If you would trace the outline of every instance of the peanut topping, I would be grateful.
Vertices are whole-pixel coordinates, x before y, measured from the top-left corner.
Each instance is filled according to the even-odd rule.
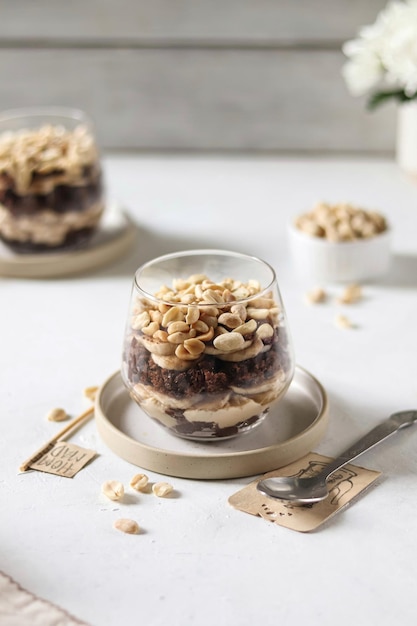
[[[173,281],[173,288],[163,285],[154,296],[165,300],[157,305],[152,301],[139,298],[134,307],[131,325],[137,339],[154,355],[156,363],[162,362],[171,362],[176,369],[181,369],[180,361],[189,362],[200,358],[204,353],[218,355],[236,353],[236,360],[246,359],[248,354],[255,355],[264,348],[263,339],[268,344],[278,323],[280,310],[275,301],[272,292],[263,293],[259,281],[249,280],[246,284],[228,277],[216,284],[206,276],[200,274]],[[247,303],[236,301],[243,298],[248,299]]]
[[[95,164],[99,159],[93,138],[86,126],[80,125],[71,132],[60,126],[45,125],[37,129],[5,132],[0,135],[0,173],[8,176],[14,181],[16,194],[25,195],[36,183],[33,174],[54,174],[67,183],[72,184],[82,179],[84,167]]]

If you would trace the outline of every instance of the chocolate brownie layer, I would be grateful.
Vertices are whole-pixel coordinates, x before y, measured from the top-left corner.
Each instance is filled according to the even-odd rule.
[[[130,382],[134,384],[139,383],[150,386],[156,391],[179,398],[201,394],[221,393],[228,390],[233,386],[244,388],[254,387],[273,377],[280,368],[286,371],[289,367],[289,357],[284,347],[284,329],[275,329],[275,339],[268,351],[259,354],[253,358],[238,362],[232,362],[222,361],[213,356],[203,355],[200,360],[191,364],[189,368],[184,371],[177,371],[159,367],[153,360],[151,355],[137,339],[133,337],[126,359],[128,366],[128,377]]]
[[[103,193],[103,188],[100,174],[95,179],[83,185],[70,185],[60,184],[47,193],[29,193],[25,195],[20,195],[15,192],[12,186],[0,188],[0,203],[11,212],[13,216],[30,215],[45,209],[58,213],[72,212],[76,211],[80,212],[85,210],[90,206],[100,201]]]

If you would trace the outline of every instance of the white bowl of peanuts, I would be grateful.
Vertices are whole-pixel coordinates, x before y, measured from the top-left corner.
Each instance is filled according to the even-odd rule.
[[[165,255],[143,265],[135,274],[126,328],[121,372],[123,381],[132,398],[147,415],[175,435],[199,441],[222,440],[245,433],[260,425],[267,417],[270,407],[281,399],[291,383],[295,362],[285,313],[274,270],[266,263],[257,258],[223,250],[194,250]]]
[[[361,209],[348,204],[335,204],[319,203],[309,212],[298,216],[289,224],[289,239],[291,254],[298,275],[308,280],[331,283],[358,281],[373,279],[384,274],[389,269],[391,232],[385,217],[378,212]]]

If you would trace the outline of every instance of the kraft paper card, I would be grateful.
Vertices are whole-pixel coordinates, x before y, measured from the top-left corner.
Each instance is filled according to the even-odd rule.
[[[32,469],[50,473],[70,478],[74,477],[90,460],[96,456],[96,451],[83,448],[75,444],[61,441],[58,441],[51,449],[35,462],[31,463],[29,467]]]
[[[290,476],[307,477],[318,473],[332,458],[315,453],[311,453],[301,459],[287,466],[268,473],[250,484],[230,497],[229,502],[234,508],[250,514],[255,515],[284,527],[302,532],[308,532],[314,530],[338,512],[365,490],[380,476],[381,472],[370,470],[349,464],[345,466],[333,474],[328,481],[330,493],[325,500],[317,503],[299,506],[266,496],[257,490],[256,486],[261,478],[280,476]]]

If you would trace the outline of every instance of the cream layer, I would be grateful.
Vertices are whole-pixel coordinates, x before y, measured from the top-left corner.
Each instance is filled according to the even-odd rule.
[[[68,233],[86,228],[93,228],[97,225],[104,210],[104,204],[99,202],[82,211],[73,211],[60,214],[50,210],[39,211],[33,214],[27,215],[14,216],[4,205],[0,204],[0,234],[10,240],[21,242],[29,242],[54,246],[60,245],[65,239]]]

